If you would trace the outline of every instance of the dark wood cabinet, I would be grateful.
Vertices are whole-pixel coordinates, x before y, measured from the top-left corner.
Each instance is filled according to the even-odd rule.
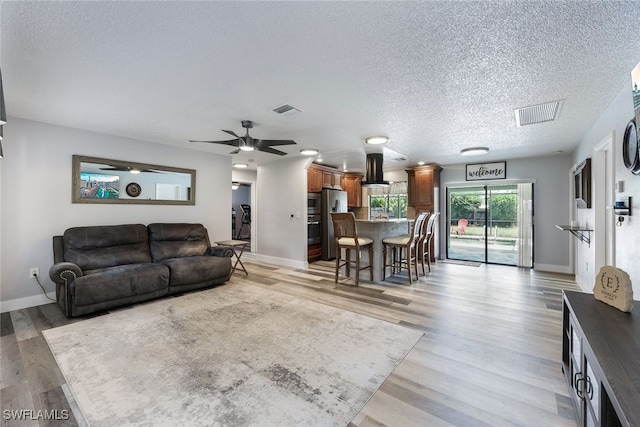
[[[329,171],[323,170],[322,173],[323,188],[333,188],[334,179],[334,175],[333,171]]]
[[[436,204],[435,201],[438,196],[437,192],[440,186],[440,173],[442,169],[439,165],[427,165],[417,167],[412,169],[406,170],[408,177],[408,205],[419,211],[427,210],[431,212]]]
[[[563,294],[563,321],[562,368],[569,386],[579,425],[584,426],[640,426],[640,361],[638,357],[640,350],[640,303],[636,301],[633,313],[624,313],[594,298],[593,294],[565,290]]]
[[[321,170],[311,165],[308,169],[308,192],[310,193],[321,192],[323,187],[323,175]]]
[[[341,184],[342,172],[341,172],[334,168],[315,164],[311,164],[308,169],[308,192],[321,192],[323,188],[342,189]]]
[[[322,244],[311,244],[313,245],[308,245],[308,262],[312,262],[317,261],[321,259],[322,248]]]
[[[408,178],[407,201],[409,206],[413,208],[416,213],[423,212],[429,212],[431,213],[439,211],[440,207],[439,198],[441,166],[436,165],[425,165],[406,170]],[[432,239],[430,246],[431,261],[435,261],[435,253],[436,239]]]
[[[342,178],[342,189],[347,192],[347,201],[348,207],[353,208],[362,207],[362,181],[364,177],[362,174],[349,173],[345,173]]]

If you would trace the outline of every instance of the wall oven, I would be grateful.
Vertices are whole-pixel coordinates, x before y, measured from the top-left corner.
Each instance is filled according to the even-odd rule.
[[[319,244],[321,243],[322,235],[322,231],[321,214],[309,214],[307,223],[308,227],[308,245]]]
[[[321,199],[322,193],[308,193],[307,211],[308,215],[321,215]]]

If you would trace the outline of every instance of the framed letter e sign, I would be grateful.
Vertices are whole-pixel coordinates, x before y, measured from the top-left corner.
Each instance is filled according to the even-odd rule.
[[[506,179],[506,162],[496,162],[494,163],[472,164],[466,164],[466,181],[487,180]]]

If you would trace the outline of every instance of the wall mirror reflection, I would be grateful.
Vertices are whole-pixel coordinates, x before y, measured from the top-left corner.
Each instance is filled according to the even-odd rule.
[[[125,204],[159,204],[182,205],[195,205],[196,170],[164,166],[73,155],[72,176],[72,203]]]

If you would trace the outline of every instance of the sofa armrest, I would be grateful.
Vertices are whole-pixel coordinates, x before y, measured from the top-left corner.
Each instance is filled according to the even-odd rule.
[[[83,273],[79,266],[73,263],[69,262],[62,262],[54,264],[49,271],[49,276],[52,281],[58,284],[64,285],[72,282],[78,277],[83,276]]]
[[[234,252],[232,248],[227,246],[212,246],[207,249],[206,255],[212,256],[225,257],[232,257],[232,256]]]

